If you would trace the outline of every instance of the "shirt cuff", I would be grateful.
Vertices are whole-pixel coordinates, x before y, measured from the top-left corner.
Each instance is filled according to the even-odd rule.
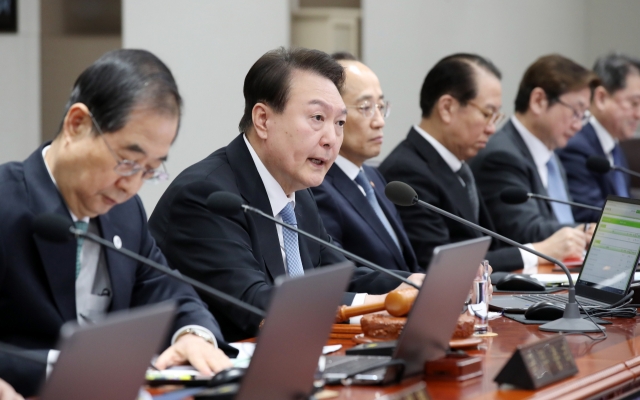
[[[175,332],[172,338],[171,342],[172,346],[178,338],[188,329],[191,329],[203,335],[212,338],[213,344],[217,349],[218,346],[216,338],[211,331],[204,327],[197,325],[188,325],[181,328]]]
[[[47,357],[46,374],[46,375],[47,380],[49,376],[58,359],[60,352],[59,350],[51,349],[48,353]]]
[[[365,293],[356,293],[353,300],[351,304],[351,306],[356,306],[364,304],[367,294]],[[360,320],[363,316],[357,316],[349,319],[349,323],[352,324],[360,324]]]
[[[538,272],[538,257],[536,255],[521,249],[519,249],[522,257],[524,267],[523,270],[523,274],[534,274]],[[523,245],[526,247],[535,250],[535,249],[531,243]]]

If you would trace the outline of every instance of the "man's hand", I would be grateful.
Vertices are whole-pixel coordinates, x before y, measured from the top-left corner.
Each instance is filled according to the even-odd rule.
[[[587,243],[587,234],[578,228],[564,227],[542,242],[534,243],[533,246],[536,250],[551,257],[561,260],[572,257],[581,258],[586,247]],[[548,263],[548,261],[539,258],[539,263]]]
[[[597,223],[587,223],[585,224],[581,224],[576,227],[576,229],[582,230],[586,235],[587,245],[591,242]]]
[[[6,382],[4,380],[0,379],[0,400],[24,400],[24,399],[21,395],[17,394],[13,388]]]
[[[176,342],[159,356],[155,364],[156,368],[161,370],[171,366],[189,363],[203,375],[209,376],[224,369],[232,367],[230,359],[220,350],[202,338],[192,334],[181,335]]]

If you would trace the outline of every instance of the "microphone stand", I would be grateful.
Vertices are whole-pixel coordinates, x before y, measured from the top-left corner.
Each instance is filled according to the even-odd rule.
[[[636,177],[640,178],[640,173],[636,172],[624,167],[615,165],[613,165],[612,164],[611,169],[620,171],[633,176]]]
[[[535,198],[544,200],[554,202],[565,204],[578,207],[589,209],[597,211],[602,211],[602,207],[593,206],[581,203],[556,199],[541,195],[533,193],[527,193],[528,198]]]

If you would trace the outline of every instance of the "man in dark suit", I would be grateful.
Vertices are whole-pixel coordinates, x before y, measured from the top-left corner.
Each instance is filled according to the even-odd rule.
[[[498,232],[520,242],[532,242],[544,240],[562,228],[576,226],[570,206],[564,204],[533,199],[521,204],[505,204],[500,198],[500,193],[506,188],[518,188],[528,192],[563,200],[570,200],[566,185],[566,177],[561,164],[555,155],[554,150],[564,147],[572,136],[582,128],[592,89],[597,83],[597,77],[590,71],[569,59],[559,55],[550,55],[539,58],[526,71],[521,81],[515,103],[515,114],[488,143],[471,162],[473,172],[490,212],[493,216]],[[590,235],[578,234],[581,228],[573,230],[573,239],[584,243]]]
[[[239,126],[241,133],[228,145],[187,169],[174,180],[157,205],[150,219],[151,231],[170,263],[188,275],[262,309],[268,308],[275,278],[285,275],[298,276],[311,269],[341,261],[343,257],[314,242],[300,238],[297,234],[257,215],[239,212],[232,216],[214,215],[205,206],[208,195],[215,191],[227,191],[241,196],[246,203],[325,240],[330,240],[321,221],[310,187],[319,185],[336,157],[342,140],[342,131],[347,111],[338,91],[343,81],[343,68],[328,55],[316,50],[280,48],[266,53],[250,69],[244,81],[245,112]],[[349,287],[351,293],[345,294],[344,303],[380,301],[382,295],[398,286],[398,281],[364,267],[356,268]],[[230,341],[257,335],[261,320],[252,315],[225,307],[206,298],[220,323],[224,334]],[[421,280],[422,274],[411,279]],[[406,277],[411,274],[397,271]]]
[[[342,247],[349,251],[386,268],[415,272],[424,271],[418,266],[416,258],[395,206],[386,197],[384,193],[386,183],[381,174],[374,168],[364,165],[365,161],[379,155],[383,139],[382,129],[385,124],[385,118],[389,112],[389,102],[385,100],[378,78],[369,68],[354,58],[340,53],[332,56],[345,68],[345,83],[341,90],[342,98],[348,109],[348,118],[344,127],[344,139],[336,162],[329,170],[322,184],[312,189],[327,233]]]
[[[477,190],[473,175],[465,162],[477,154],[495,131],[496,125],[502,118],[500,72],[490,61],[478,55],[466,54],[455,54],[439,61],[428,73],[422,87],[420,101],[423,116],[420,124],[412,127],[406,139],[397,146],[378,168],[389,182],[395,180],[406,182],[415,189],[420,199],[494,231],[494,223],[484,203],[482,194]],[[433,248],[439,245],[479,237],[481,233],[455,221],[419,207],[399,207],[399,211],[420,264],[427,265],[432,255]],[[523,268],[530,270],[538,265],[537,257],[516,248],[509,247],[495,240],[486,256],[495,271],[505,271]],[[577,251],[570,240],[564,244],[560,237],[532,245],[538,250],[552,254]]]
[[[0,340],[29,350],[43,362],[39,364],[0,353],[0,375],[26,396],[35,394],[48,363],[56,358],[55,346],[60,328],[67,320],[86,324],[111,312],[171,300],[178,302],[178,310],[172,331],[171,346],[158,358],[158,368],[189,361],[204,374],[231,366],[229,359],[216,347],[225,345],[218,325],[192,288],[139,263],[88,241],[75,240],[65,243],[49,242],[33,233],[31,223],[34,217],[44,213],[53,213],[63,216],[80,228],[88,230],[159,263],[167,263],[148,231],[143,206],[136,194],[145,180],[167,178],[161,166],[177,133],[181,100],[171,73],[163,63],[149,52],[137,50],[118,50],[106,54],[83,73],[76,82],[58,135],[53,141],[40,147],[23,162],[14,162],[0,166],[0,270]]]
[[[597,156],[607,158],[611,164],[628,167],[627,162],[618,142],[633,137],[640,121],[640,60],[616,52],[597,59],[593,68],[600,80],[600,85],[594,91],[590,107],[591,116],[588,123],[569,141],[566,147],[557,152],[567,173],[570,194],[575,201],[600,207],[604,205],[606,197],[610,194],[629,197],[630,180],[628,175],[620,171],[611,171],[606,174],[599,174],[588,170],[585,165],[589,156]],[[598,221],[601,212],[577,207],[572,207],[575,220],[583,222]]]

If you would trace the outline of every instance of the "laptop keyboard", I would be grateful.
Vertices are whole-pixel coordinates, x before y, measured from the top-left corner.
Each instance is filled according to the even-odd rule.
[[[515,297],[534,303],[544,301],[561,304],[568,304],[568,296],[565,294],[524,294],[522,295],[516,295]],[[576,296],[577,299],[582,306],[589,307],[603,307],[608,306],[608,304],[588,299],[580,296]]]
[[[392,358],[381,356],[327,356],[325,365],[324,374],[343,374],[348,375],[365,370],[368,368],[388,362]]]

